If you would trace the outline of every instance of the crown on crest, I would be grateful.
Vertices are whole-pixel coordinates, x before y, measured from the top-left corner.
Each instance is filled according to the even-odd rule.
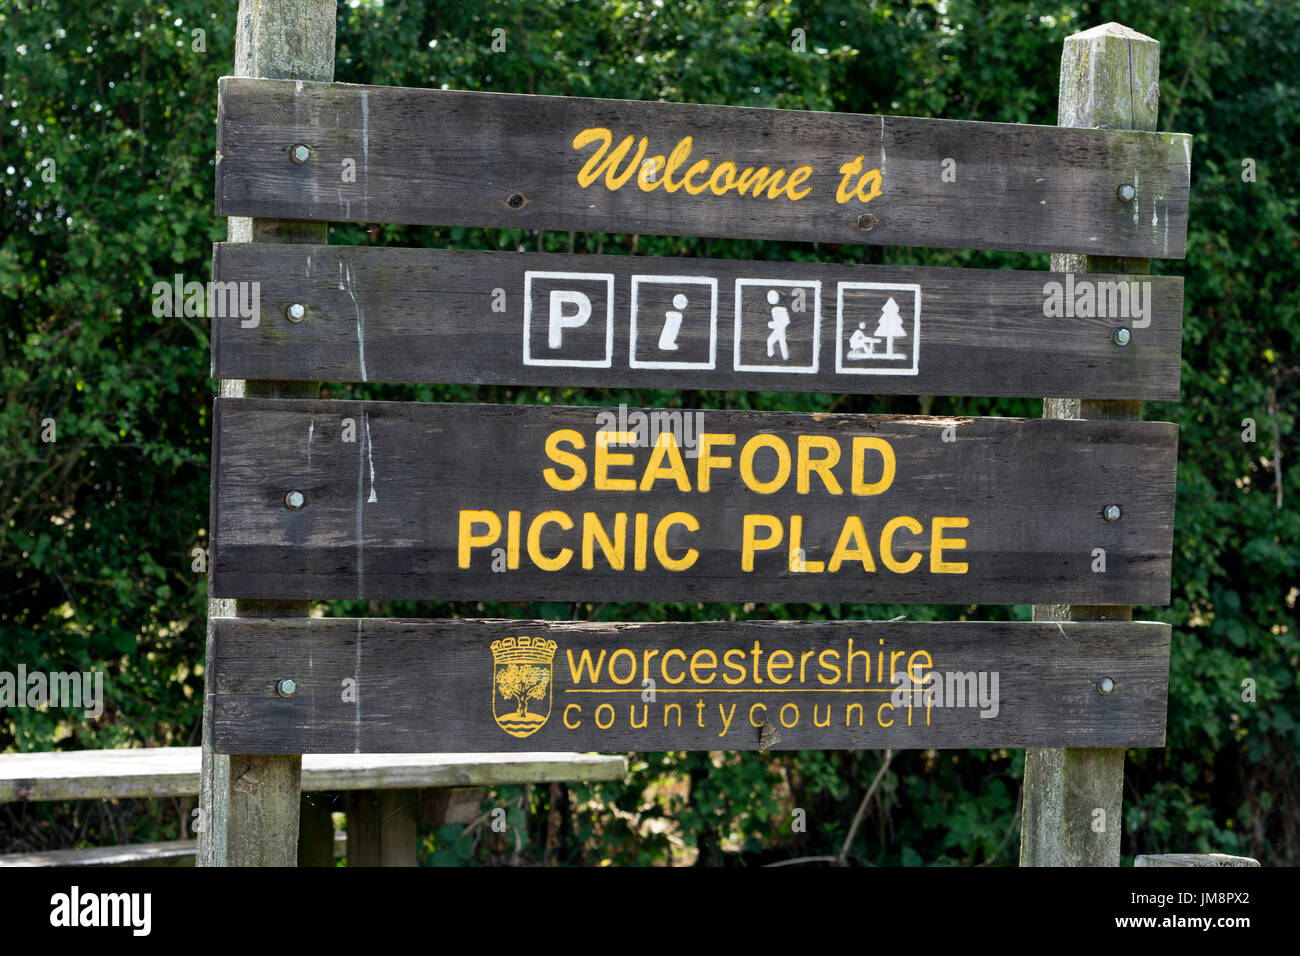
[[[558,642],[542,638],[533,638],[528,636],[500,638],[490,644],[495,664],[527,663],[551,665]]]

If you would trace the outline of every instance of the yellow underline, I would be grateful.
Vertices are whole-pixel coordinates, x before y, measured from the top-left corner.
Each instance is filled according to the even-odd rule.
[[[853,693],[876,692],[892,693],[896,688],[860,688],[854,689],[782,687],[773,688],[666,688],[655,688],[653,694],[674,693],[832,693]],[[650,688],[602,689],[565,689],[564,693],[581,693],[604,694],[633,693],[638,694],[646,693]],[[922,689],[918,687],[915,692],[922,693]]]

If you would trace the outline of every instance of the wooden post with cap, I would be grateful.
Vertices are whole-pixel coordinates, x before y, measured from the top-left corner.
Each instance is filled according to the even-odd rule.
[[[1119,866],[1124,749],[1052,749],[1028,749],[1026,754],[1020,866]],[[1114,22],[1072,35],[1065,40],[1060,73],[1058,126],[1155,131],[1159,96],[1159,42]],[[1044,419],[1141,419],[1141,401],[1097,401],[1084,398],[1044,398]],[[1077,255],[1052,255],[1051,268],[1055,272],[1149,273],[1151,260]],[[1034,605],[1033,618],[1038,621],[1132,620],[1131,606]],[[1142,202],[1141,183],[1116,183],[1116,193],[1099,201]],[[1098,512],[1111,502],[1098,502]]]
[[[212,617],[302,617],[308,614],[309,602],[209,599],[198,849],[196,860],[198,866],[296,866],[298,861],[301,756],[229,755],[214,753],[212,735],[214,643]],[[333,0],[239,0],[234,76],[333,81],[337,6]],[[327,243],[328,224],[230,217],[228,221],[228,242]],[[223,397],[318,398],[319,383],[221,381],[220,393]]]

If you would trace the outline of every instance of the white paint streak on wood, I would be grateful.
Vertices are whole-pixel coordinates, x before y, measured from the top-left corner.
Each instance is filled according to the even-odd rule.
[[[349,264],[344,273],[346,281],[346,289],[353,302],[357,320],[356,327],[357,333],[360,375],[362,383],[368,381],[365,359],[364,330],[364,316],[354,292],[354,282]]]
[[[882,188],[885,180],[886,166],[885,131],[885,118],[882,114],[880,118],[881,122],[881,160],[880,167]]]
[[[377,498],[375,488],[375,470],[373,462],[373,447],[368,419],[368,414],[364,414],[363,419],[366,436],[367,456],[369,465],[370,479],[370,493],[367,499],[367,503],[377,503]]]

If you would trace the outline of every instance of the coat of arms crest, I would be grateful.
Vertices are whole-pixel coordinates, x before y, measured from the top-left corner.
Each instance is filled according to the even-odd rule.
[[[493,711],[497,724],[508,733],[519,738],[528,737],[544,726],[550,716],[553,679],[553,659],[557,645],[554,640],[519,635],[491,642],[494,663],[493,676]]]

